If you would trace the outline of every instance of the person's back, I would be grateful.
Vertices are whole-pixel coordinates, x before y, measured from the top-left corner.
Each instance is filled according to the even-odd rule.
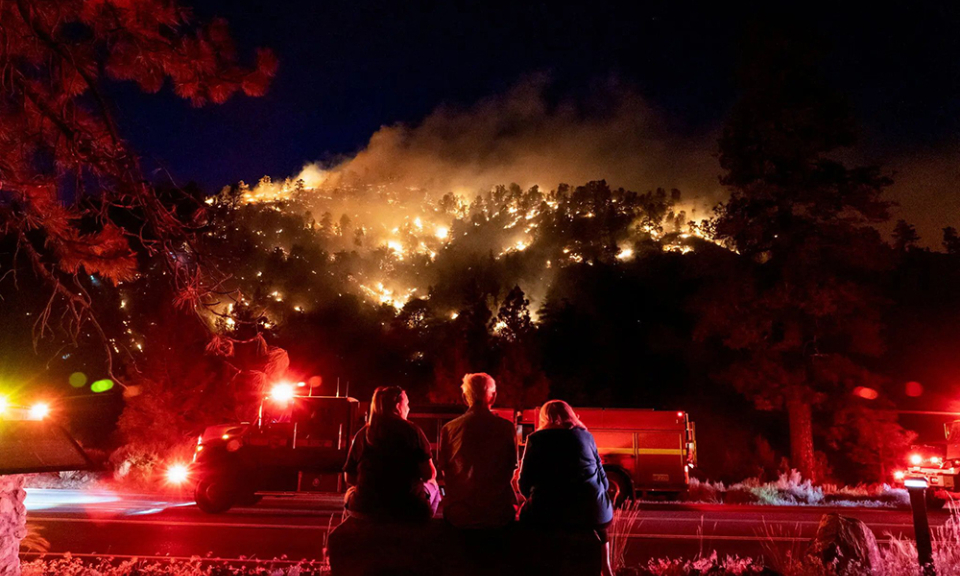
[[[347,481],[352,485],[345,498],[346,507],[350,512],[367,516],[400,519],[429,519],[435,512],[439,499],[435,481],[429,443],[421,429],[405,419],[408,408],[408,401],[402,389],[395,387],[381,387],[375,392],[373,405],[378,404],[378,396],[390,396],[389,401],[380,400],[393,411],[380,407],[371,414],[371,424],[362,427],[354,437],[344,469]]]
[[[453,525],[462,528],[486,528],[503,526],[514,520],[516,512],[516,499],[511,482],[517,461],[516,446],[516,433],[512,423],[497,416],[484,406],[474,406],[464,415],[446,424],[441,433],[441,444],[439,464],[445,480],[444,517]]]
[[[444,517],[453,525],[462,528],[495,528],[505,526],[516,518],[516,498],[512,485],[513,474],[517,464],[516,432],[512,423],[493,414],[491,410],[496,398],[496,382],[486,373],[477,373],[464,375],[462,386],[464,400],[470,408],[464,415],[446,424],[441,432],[438,463],[445,480]]]
[[[521,492],[527,499],[520,518],[535,523],[562,526],[587,526],[604,524],[612,520],[612,509],[607,492],[607,480],[596,450],[595,442],[590,432],[581,428],[566,429],[546,429],[535,432],[527,438],[522,469],[519,481]]]

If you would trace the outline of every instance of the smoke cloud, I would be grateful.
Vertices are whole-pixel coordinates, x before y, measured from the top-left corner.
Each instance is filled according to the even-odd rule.
[[[681,189],[689,216],[704,217],[724,193],[716,178],[720,171],[715,155],[716,133],[682,138],[671,131],[659,113],[648,105],[635,91],[610,81],[587,98],[551,103],[547,96],[551,81],[544,74],[524,80],[504,94],[488,98],[468,108],[443,106],[416,125],[399,124],[382,127],[372,136],[367,147],[352,158],[333,166],[307,165],[298,177],[311,189],[382,187],[439,197],[450,191],[467,199],[496,185],[515,183],[525,189],[535,184],[548,191],[561,183],[576,185],[605,178],[611,187],[622,187],[640,192],[659,187]]]

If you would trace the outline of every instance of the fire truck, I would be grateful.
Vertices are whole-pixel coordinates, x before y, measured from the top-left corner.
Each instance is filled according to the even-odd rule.
[[[172,464],[167,471],[167,482],[178,485],[192,485],[196,503],[201,510],[210,513],[224,512],[233,506],[255,504],[263,494],[291,494],[314,491],[337,492],[344,490],[341,472],[353,436],[364,425],[367,407],[353,398],[334,396],[314,396],[297,394],[305,388],[282,383],[263,399],[256,422],[209,426],[198,439],[192,464]],[[610,482],[612,499],[619,503],[638,494],[658,493],[672,495],[687,489],[689,470],[697,463],[694,426],[685,413],[646,410],[584,408],[576,409],[581,419],[594,435]],[[412,409],[408,418],[424,430],[436,455],[442,426],[462,414],[466,408],[460,406],[425,406]],[[521,450],[527,436],[535,430],[537,410],[497,409],[498,415],[515,423]]]
[[[944,432],[946,440],[946,452],[933,453],[929,450],[919,448],[913,449],[908,457],[908,464],[907,469],[895,472],[895,480],[902,483],[906,478],[924,478],[928,483],[927,498],[929,506],[936,508],[942,508],[948,500],[955,497],[948,494],[960,492],[960,420],[944,423]]]
[[[611,498],[617,505],[638,495],[674,498],[689,488],[689,472],[697,465],[695,425],[684,411],[664,411],[635,409],[574,408],[577,415],[594,437],[609,481]],[[518,430],[522,444],[526,437],[535,430],[539,410],[525,410],[520,413]]]
[[[319,491],[343,491],[340,471],[345,463],[351,440],[364,422],[357,399],[343,397],[298,395],[296,384],[279,384],[262,401],[256,422],[207,427],[198,439],[192,463],[171,465],[167,471],[167,481],[176,485],[193,483],[195,501],[200,509],[209,513],[224,512],[235,505],[254,505],[264,493],[288,493]]]

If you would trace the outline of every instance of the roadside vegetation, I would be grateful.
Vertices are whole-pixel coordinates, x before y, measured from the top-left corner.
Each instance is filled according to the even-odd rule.
[[[802,477],[797,470],[783,473],[775,480],[765,481],[755,477],[728,485],[723,483],[691,479],[689,490],[682,496],[682,500],[692,502],[786,506],[894,507],[909,507],[909,495],[905,489],[893,487],[884,483],[849,486],[840,486],[833,484],[816,484]]]

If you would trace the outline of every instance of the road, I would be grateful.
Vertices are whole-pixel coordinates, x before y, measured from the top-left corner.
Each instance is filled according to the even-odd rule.
[[[244,558],[299,560],[321,559],[324,534],[341,519],[338,495],[288,498],[266,498],[258,506],[234,509],[223,515],[206,515],[184,498],[57,490],[31,490],[28,494],[28,521],[42,529],[42,534],[50,543],[50,552],[123,557],[210,557],[235,561]],[[716,550],[720,555],[770,556],[772,546],[780,552],[804,550],[826,508],[737,506],[691,504],[643,504],[638,522],[630,529],[627,560],[638,563],[650,558],[691,556]],[[910,512],[897,510],[842,509],[840,513],[861,519],[868,524],[882,542],[892,537],[912,537],[913,533]],[[931,513],[931,525],[940,527],[949,516],[946,512]]]

